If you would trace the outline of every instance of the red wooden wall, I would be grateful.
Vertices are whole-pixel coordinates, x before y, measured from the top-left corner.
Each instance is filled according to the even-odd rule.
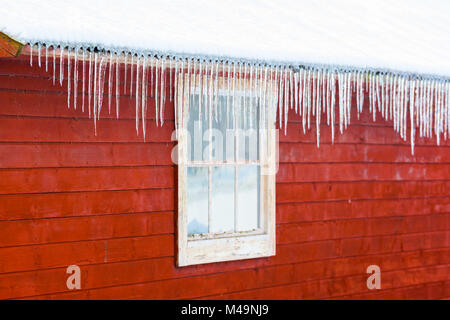
[[[54,86],[44,68],[38,69],[36,61],[31,68],[26,57],[0,60],[0,298],[65,299],[121,299],[125,298],[164,299],[194,298],[343,299],[353,298],[438,299],[450,297],[449,239],[450,185],[450,142],[438,148],[431,141],[417,140],[416,155],[411,157],[409,143],[402,142],[388,123],[381,121],[373,123],[366,114],[358,121],[353,118],[351,127],[331,145],[328,127],[322,126],[321,146],[317,150],[314,130],[306,135],[300,134],[299,120],[292,113],[287,136],[280,135],[280,168],[277,178],[277,253],[275,257],[179,268],[175,266],[176,167],[171,162],[170,153],[174,143],[170,139],[174,124],[170,100],[166,109],[166,122],[162,128],[155,127],[152,99],[149,106],[147,143],[135,135],[134,100],[122,95],[120,120],[103,111],[98,127],[98,137],[94,136],[93,121],[80,111],[81,102],[75,111],[66,107],[66,87]],[[80,265],[82,290],[68,290],[66,268],[73,264]],[[381,290],[368,290],[366,268],[373,263],[381,267]]]

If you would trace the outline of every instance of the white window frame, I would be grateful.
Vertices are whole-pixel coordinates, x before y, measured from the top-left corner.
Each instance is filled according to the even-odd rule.
[[[273,256],[276,250],[275,231],[275,163],[276,156],[275,113],[266,111],[268,128],[265,142],[267,150],[259,161],[262,169],[264,165],[271,174],[265,174],[260,169],[260,199],[261,203],[259,215],[261,224],[259,229],[246,232],[232,232],[226,233],[188,236],[188,220],[186,206],[187,196],[186,192],[187,174],[187,132],[181,128],[178,129],[178,200],[177,239],[178,245],[177,266],[184,266],[215,262],[246,259]],[[190,98],[188,90],[177,90],[177,104],[182,107],[177,107],[177,117],[180,123],[186,123],[187,111],[187,102]],[[266,99],[267,103],[276,103],[276,92],[267,92],[268,97],[273,94],[273,99]],[[248,89],[248,80],[235,80],[238,88],[242,88],[245,81]],[[179,76],[177,86],[182,87],[181,82],[189,79],[186,73],[184,77]],[[222,83],[229,82],[220,80],[215,82],[219,90],[226,88],[221,88]],[[259,90],[254,90],[255,94],[259,96]],[[272,109],[274,105],[265,107]],[[219,161],[216,165],[223,161]]]

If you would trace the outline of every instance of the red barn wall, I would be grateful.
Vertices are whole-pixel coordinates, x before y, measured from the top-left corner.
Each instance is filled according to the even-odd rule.
[[[177,268],[175,264],[176,168],[171,161],[173,118],[172,102],[167,101],[165,125],[160,129],[155,126],[153,100],[149,100],[147,142],[135,134],[134,99],[124,96],[120,98],[120,120],[115,120],[115,106],[109,116],[106,95],[97,136],[94,136],[93,120],[81,111],[81,99],[76,110],[66,108],[66,84],[52,86],[51,73],[37,67],[36,61],[30,68],[27,56],[16,59],[0,59],[0,298],[115,299],[245,298],[292,299],[316,299],[349,298],[438,299],[450,297],[449,261],[450,163],[450,142],[436,148],[434,141],[418,140],[413,157],[408,143],[402,142],[389,123],[382,121],[372,122],[366,111],[359,121],[354,117],[348,130],[331,145],[329,127],[322,125],[320,149],[315,146],[315,129],[306,135],[300,134],[300,121],[291,112],[287,136],[280,134],[280,168],[277,177],[277,251],[275,257]],[[381,268],[381,290],[368,290],[366,268],[373,263]],[[81,290],[68,290],[66,268],[74,264],[81,267]]]

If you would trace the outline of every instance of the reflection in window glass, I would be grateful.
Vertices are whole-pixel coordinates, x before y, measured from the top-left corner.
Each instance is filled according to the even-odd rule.
[[[218,102],[217,109],[214,114],[212,121],[212,129],[213,127],[212,136],[212,142],[213,146],[212,159],[218,161],[234,161],[234,124],[233,113],[227,111],[228,109],[227,104],[229,99],[230,105],[232,105],[233,97],[228,98],[223,96],[218,97]]]
[[[187,189],[186,187],[187,197],[186,201],[187,207],[188,229],[188,235],[197,234],[208,233],[208,167],[188,167],[187,170]]]
[[[211,202],[212,218],[211,232],[215,233],[222,232],[230,232],[234,231],[234,196],[235,166],[221,166],[212,168],[212,198]]]
[[[189,114],[188,112],[187,130],[189,135],[188,138],[188,159],[192,161],[197,161],[206,160],[210,157],[206,148],[208,145],[208,140],[204,141],[206,131],[209,129],[209,125],[208,114],[206,111],[206,104],[205,99],[202,99],[202,106],[201,110],[202,114],[200,119],[199,96],[200,95],[196,94],[191,96]]]
[[[240,104],[238,107],[238,154],[238,160],[247,160],[254,161],[259,159],[259,139],[258,135],[259,125],[259,114],[257,106],[257,100],[248,98],[246,100],[246,105],[243,104],[243,98],[240,99]],[[249,104],[253,100],[253,105]]]
[[[237,231],[250,231],[258,228],[259,224],[259,203],[260,177],[259,173],[260,167],[257,165],[247,165],[238,167],[238,192],[237,196],[238,200],[237,227]]]

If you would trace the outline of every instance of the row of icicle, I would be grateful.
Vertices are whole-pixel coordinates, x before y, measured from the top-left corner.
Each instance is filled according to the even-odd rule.
[[[78,95],[81,91],[81,107],[83,112],[87,109],[90,117],[94,118],[94,129],[102,111],[105,86],[107,81],[108,110],[111,114],[111,105],[115,104],[116,115],[118,119],[120,106],[119,99],[120,95],[129,95],[135,99],[136,111],[136,130],[138,135],[141,121],[144,139],[146,134],[147,97],[155,99],[155,112],[156,124],[162,126],[164,122],[164,110],[166,99],[174,100],[175,128],[183,124],[176,118],[183,105],[182,100],[174,98],[189,96],[198,87],[200,99],[205,99],[207,112],[216,114],[218,91],[222,87],[221,95],[225,95],[233,115],[237,114],[230,103],[230,96],[235,98],[236,90],[241,91],[245,101],[250,98],[249,112],[255,107],[254,98],[259,96],[260,102],[257,106],[263,110],[269,108],[278,114],[279,128],[283,128],[286,135],[289,108],[301,118],[303,134],[309,129],[314,118],[318,147],[320,138],[320,122],[326,122],[331,128],[331,136],[334,143],[335,127],[339,128],[340,133],[350,125],[351,111],[356,109],[358,118],[366,105],[375,122],[378,112],[384,120],[393,120],[394,129],[406,142],[408,126],[412,154],[414,154],[414,143],[416,132],[422,137],[436,137],[438,146],[442,136],[445,141],[450,134],[450,80],[368,70],[346,70],[335,67],[323,67],[280,65],[271,65],[241,61],[228,61],[200,58],[184,58],[169,56],[108,52],[101,52],[91,49],[48,46],[37,44],[37,63],[40,67],[45,63],[46,72],[52,68],[54,85],[57,77],[62,87],[65,73],[67,77],[67,107],[77,109]],[[31,45],[30,64],[36,59]],[[122,63],[124,72],[118,72]],[[59,59],[59,71],[55,66]],[[45,49],[45,57],[40,56]],[[260,117],[266,113],[260,112]]]

